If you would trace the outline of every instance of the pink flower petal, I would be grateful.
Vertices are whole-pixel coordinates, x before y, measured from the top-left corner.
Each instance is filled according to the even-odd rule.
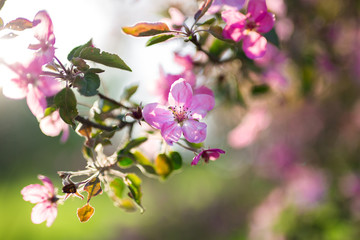
[[[33,29],[35,33],[34,34],[37,39],[42,42],[48,42],[52,44],[52,46],[55,42],[55,37],[53,33],[53,25],[50,17],[46,11],[39,11],[34,18],[33,22],[35,26]]]
[[[161,134],[164,139],[167,143],[169,145],[173,145],[173,143],[178,141],[181,136],[181,128],[177,122],[173,121],[169,122],[164,123],[161,129]]]
[[[32,184],[25,187],[21,190],[21,194],[23,195],[23,199],[32,203],[37,203],[42,202],[48,199],[49,195],[48,193],[48,189],[46,187],[39,184]]]
[[[8,81],[5,82],[3,88],[3,93],[6,97],[14,99],[21,99],[26,97],[28,90],[28,83],[22,79],[20,78],[18,79],[12,79]]]
[[[56,95],[61,89],[62,88],[60,82],[58,82],[55,78],[46,76],[42,76],[39,78],[39,82],[38,87],[40,90],[40,91],[44,93],[44,95],[48,97]]]
[[[212,90],[205,86],[201,86],[197,88],[194,91],[194,95],[202,94],[206,94],[214,97],[214,94]]]
[[[170,106],[189,106],[191,102],[193,93],[192,90],[191,85],[188,83],[183,79],[179,79],[172,84],[169,95],[168,100]]]
[[[50,115],[40,120],[40,124],[39,125],[41,130],[45,135],[53,137],[57,136],[62,132],[64,133],[63,134],[60,141],[65,142],[66,141],[69,135],[69,128],[67,124],[60,118],[59,111],[55,111]]]
[[[42,175],[38,175],[38,179],[42,181],[45,187],[47,188],[48,192],[48,196],[53,196],[54,194],[54,188],[53,184],[51,180],[45,176]]]
[[[246,16],[243,14],[235,10],[226,10],[221,13],[222,20],[223,19],[227,25],[231,25],[236,23],[237,24],[242,24],[239,26],[244,26],[246,22]]]
[[[167,107],[157,103],[152,103],[146,105],[143,110],[143,116],[145,120],[148,124],[154,128],[159,129],[161,129],[163,124],[170,121],[173,121],[173,116],[172,114]]]
[[[207,126],[205,123],[199,122],[195,120],[189,120],[185,121],[182,127],[181,126],[183,133],[184,137],[190,142],[195,143],[199,143],[204,141],[206,137],[206,134]]]
[[[254,20],[259,17],[262,13],[269,11],[267,10],[266,1],[264,0],[250,0],[248,4],[247,13],[250,13],[250,17],[253,21]]]
[[[44,202],[36,204],[32,210],[31,217],[32,222],[35,224],[39,224],[45,221],[47,221],[47,224],[46,224],[48,227],[51,226],[55,219],[57,215],[57,208],[55,203],[52,203],[48,201],[46,201]]]
[[[194,157],[192,163],[191,161],[191,165],[197,165],[200,159],[201,155],[203,152],[200,152],[199,154]]]
[[[199,94],[193,96],[191,104],[189,108],[190,112],[191,110],[192,118],[200,120],[201,119],[205,117],[208,111],[209,111],[213,108],[215,104],[215,100],[213,96],[205,94]]]
[[[184,67],[184,70],[192,70],[193,66],[193,62],[191,57],[190,55],[182,56],[178,53],[175,53],[174,60],[176,63]]]
[[[271,13],[267,12],[266,12],[256,19],[258,26],[256,29],[259,33],[265,33],[269,31],[273,28],[275,21],[275,15]]]
[[[31,85],[30,84],[29,89],[27,96],[27,103],[29,108],[35,117],[40,118],[42,117],[47,106],[47,103],[45,95],[36,87],[34,87]]]
[[[238,24],[234,23],[236,24],[226,25],[224,28],[222,33],[224,38],[227,39],[231,39],[236,42],[238,42],[243,39],[245,35],[244,30],[244,25],[243,25],[239,23]]]
[[[254,31],[250,31],[245,37],[243,43],[243,49],[247,57],[251,59],[259,58],[264,56],[266,52],[266,48],[267,42],[266,38]]]
[[[61,141],[62,143],[66,142],[69,136],[69,127],[64,121],[64,124],[67,125],[63,127],[63,133],[61,137]]]

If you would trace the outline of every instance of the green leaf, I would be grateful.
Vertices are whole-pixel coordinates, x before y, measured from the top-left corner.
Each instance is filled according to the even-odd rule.
[[[65,122],[72,125],[74,124],[73,120],[78,114],[78,112],[76,108],[77,103],[76,98],[73,92],[70,88],[64,88],[54,97],[54,101],[55,105],[59,108],[59,112],[61,117],[64,121]]]
[[[130,192],[129,196],[137,203],[141,210],[141,212],[145,211],[141,204],[141,199],[142,195],[141,190],[141,180],[136,174],[130,173],[125,177],[125,183],[128,187],[130,191]]]
[[[119,207],[125,210],[126,211],[134,211],[136,210],[136,206],[130,198],[126,197],[124,197],[125,191],[127,187],[122,179],[116,178],[110,183],[110,187],[109,196],[113,201],[115,206]]]
[[[97,68],[91,68],[87,70],[87,72],[92,73],[101,73],[106,72],[104,70]]]
[[[274,28],[271,29],[271,30],[263,35],[267,40],[267,41],[271,43],[279,48],[280,45],[278,36]]]
[[[214,37],[223,41],[233,42],[232,40],[226,39],[224,38],[222,32],[223,34],[223,28],[219,26],[210,26],[209,30],[208,30],[210,34],[214,36]]]
[[[93,45],[92,40],[91,38],[88,42],[83,45],[78,46],[71,50],[72,51],[68,54],[67,58],[70,62],[72,60],[74,56],[78,56],[82,49],[83,49],[87,47],[92,47]]]
[[[197,23],[196,25],[198,26],[209,25],[213,24],[216,20],[216,18],[211,18],[202,23]]]
[[[81,223],[82,222],[86,222],[93,216],[94,212],[94,208],[88,203],[82,207],[77,209],[77,215]]]
[[[146,141],[147,141],[147,138],[145,137],[141,137],[139,138],[134,139],[130,141],[129,141],[121,151],[122,152],[129,152],[131,149],[139,146]]]
[[[172,170],[172,165],[170,159],[164,154],[160,154],[156,157],[155,162],[155,169],[156,173],[164,179],[171,173],[173,169]]]
[[[229,49],[229,45],[228,43],[218,39],[214,39],[213,43],[212,44],[209,49],[209,52],[213,55],[218,57],[219,59],[223,53],[228,49]]]
[[[138,163],[142,165],[147,165],[151,166],[153,165],[152,162],[139,151],[134,151],[133,154],[134,157],[137,162]]]
[[[89,65],[87,65],[85,61],[83,59],[79,58],[75,57],[77,58],[72,58],[71,63],[72,61],[73,65],[77,67],[80,71],[84,72],[88,70],[89,69]]]
[[[129,100],[133,94],[135,94],[138,88],[138,85],[133,85],[135,86],[131,86],[125,89],[125,97],[123,97],[127,100]]]
[[[104,51],[100,52],[100,49],[93,47],[84,47],[79,50],[75,51],[73,57],[78,57],[83,59],[88,60],[105,65],[106,66],[117,68],[129,71],[132,71],[126,64],[118,55],[109,53]]]
[[[84,77],[77,77],[75,80],[73,85],[78,88],[78,92],[83,95],[86,96],[93,96],[97,94],[98,92],[97,90],[100,86],[100,80],[99,76],[95,73],[90,72],[86,72],[84,75]]]
[[[160,22],[154,23],[150,23],[142,22],[144,23],[139,23],[131,27],[123,27],[122,29],[126,34],[131,35],[136,37],[151,36],[152,36],[163,33],[171,32],[167,24]]]
[[[13,20],[6,24],[4,28],[5,28],[18,31],[22,31],[29,28],[32,28],[33,26],[32,22],[24,18],[18,18],[14,20]]]
[[[102,193],[102,190],[100,181],[98,177],[95,177],[93,178],[85,184],[84,189],[87,193],[88,192],[87,202],[88,202],[92,199],[91,198],[96,196]]]
[[[123,198],[124,194],[124,193],[126,186],[123,180],[118,178],[116,178],[110,183],[110,187],[113,192],[114,193],[116,197],[121,198],[119,199]]]
[[[48,107],[45,109],[43,118],[44,118],[50,115],[55,111],[57,110],[57,107],[55,105],[51,105],[53,106]]]
[[[99,99],[98,104],[99,105],[99,109],[100,109],[102,113],[106,113],[118,108],[119,108],[119,105],[115,104],[112,102],[105,99]]]
[[[177,152],[173,151],[175,152],[170,152],[169,156],[170,158],[173,170],[177,170],[181,168],[182,164],[182,159],[181,155]]]
[[[82,153],[84,158],[87,160],[93,161],[94,157],[92,149],[84,145],[82,148]]]
[[[118,158],[118,163],[121,168],[128,168],[132,166],[134,162],[133,157],[132,158],[131,153],[127,153],[126,155]]]
[[[261,85],[256,85],[252,87],[251,91],[252,95],[256,96],[265,94],[269,92],[270,88],[267,84],[259,84]]]
[[[158,35],[151,38],[147,41],[146,46],[150,46],[155,44],[163,42],[176,36],[172,34],[166,34],[164,35]]]

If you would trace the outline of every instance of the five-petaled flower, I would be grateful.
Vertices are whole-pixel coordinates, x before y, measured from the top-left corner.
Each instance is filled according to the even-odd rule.
[[[146,105],[143,110],[143,115],[146,122],[154,128],[161,130],[161,134],[165,141],[170,145],[178,141],[182,133],[188,142],[198,143],[203,142],[206,137],[206,130],[207,126],[205,123],[199,122],[215,105],[215,101],[213,96],[206,94],[199,94],[193,95],[193,91],[190,84],[183,79],[179,79],[172,84],[168,97],[168,102],[170,106],[165,106],[158,103],[151,103]]]
[[[26,97],[29,108],[34,115],[38,118],[42,117],[47,106],[46,97],[52,96],[56,94],[61,88],[60,84],[54,77],[46,76],[42,76],[42,67],[44,63],[41,58],[36,57],[24,65],[17,63],[9,65],[10,69],[14,71],[18,76],[4,83],[3,92],[5,96],[14,99],[21,99]]]
[[[222,12],[222,18],[227,23],[223,31],[223,36],[228,39],[231,39],[237,42],[243,39],[243,49],[247,57],[253,59],[261,57],[265,54],[266,50],[267,40],[259,33],[265,33],[271,30],[274,26],[275,18],[273,14],[268,12],[265,0],[250,0],[248,4],[247,14],[245,15],[233,9]]]
[[[54,187],[50,179],[44,176],[40,175],[37,177],[42,181],[44,185],[36,184],[32,184],[23,188],[21,191],[24,200],[36,204],[33,209],[31,215],[31,219],[33,223],[38,224],[43,223],[41,222],[47,221],[46,226],[50,227],[54,221],[57,215],[57,203],[56,203],[58,199],[55,194]]]
[[[192,163],[191,161],[191,165],[197,165],[198,161],[199,163],[200,158],[204,159],[205,163],[208,163],[210,159],[211,160],[214,161],[220,157],[220,154],[225,154],[225,150],[215,148],[213,149],[202,150],[199,154],[194,157]]]

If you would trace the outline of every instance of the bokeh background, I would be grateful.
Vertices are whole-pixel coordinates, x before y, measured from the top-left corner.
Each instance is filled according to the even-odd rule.
[[[227,153],[217,161],[190,168],[192,155],[184,154],[185,166],[179,174],[175,174],[165,181],[143,178],[143,204],[146,209],[145,213],[127,213],[114,206],[106,194],[94,198],[95,215],[87,223],[81,224],[76,217],[76,209],[84,204],[79,198],[71,198],[59,207],[58,217],[51,227],[32,224],[30,215],[33,205],[23,201],[20,191],[27,184],[38,183],[37,174],[49,176],[60,190],[61,184],[56,171],[84,169],[85,163],[80,150],[84,140],[73,132],[66,143],[60,144],[59,138],[51,138],[42,134],[35,119],[23,100],[16,101],[0,96],[0,239],[249,239],[264,240],[303,239],[350,240],[360,238],[360,146],[360,17],[360,2],[356,0],[301,0],[295,1],[267,0],[268,7],[277,17],[275,29],[279,37],[281,53],[275,53],[275,57],[284,56],[278,61],[272,60],[271,71],[242,75],[242,71],[250,71],[234,65],[241,70],[234,75],[229,74],[235,66],[225,66],[203,74],[226,83],[215,86],[218,106],[210,113],[207,145],[224,149]],[[0,14],[5,22],[21,17],[32,19],[39,10],[46,9],[53,20],[58,59],[65,59],[71,49],[91,39],[102,50],[119,54],[132,69],[132,73],[108,69],[102,76],[102,90],[115,99],[120,97],[125,86],[135,83],[140,83],[140,90],[133,98],[147,104],[153,97],[149,90],[159,76],[159,64],[167,71],[179,71],[173,61],[173,51],[194,52],[193,47],[178,40],[146,48],[146,39],[137,39],[123,34],[121,28],[142,21],[158,21],[164,18],[169,7],[176,6],[191,18],[198,6],[197,1],[133,0],[108,0],[44,1],[7,0]],[[247,78],[270,83],[272,91],[262,94],[248,95]],[[244,95],[247,104],[227,92],[233,80],[243,83],[239,89]],[[87,109],[78,109],[85,114]]]

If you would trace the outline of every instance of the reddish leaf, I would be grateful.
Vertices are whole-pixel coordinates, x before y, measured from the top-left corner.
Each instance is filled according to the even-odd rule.
[[[91,198],[97,195],[102,193],[101,185],[100,182],[99,178],[95,177],[94,177],[84,186],[84,190],[88,192],[87,202],[89,202]]]
[[[205,14],[210,7],[213,1],[214,0],[205,0],[205,1],[201,8],[197,11],[195,15],[194,14],[195,23]]]
[[[78,208],[77,211],[77,215],[81,223],[82,222],[86,222],[92,217],[94,213],[94,209],[91,205],[87,203],[87,204],[82,207],[83,208]]]
[[[32,22],[24,18],[18,18],[12,21],[11,21],[5,25],[5,28],[12,29],[12,30],[21,31],[30,28],[34,27],[33,26]]]
[[[168,26],[165,23],[159,22],[155,23],[139,23],[132,27],[123,27],[122,30],[127,34],[137,37],[148,36],[152,36],[163,33],[170,32],[170,30]]]

